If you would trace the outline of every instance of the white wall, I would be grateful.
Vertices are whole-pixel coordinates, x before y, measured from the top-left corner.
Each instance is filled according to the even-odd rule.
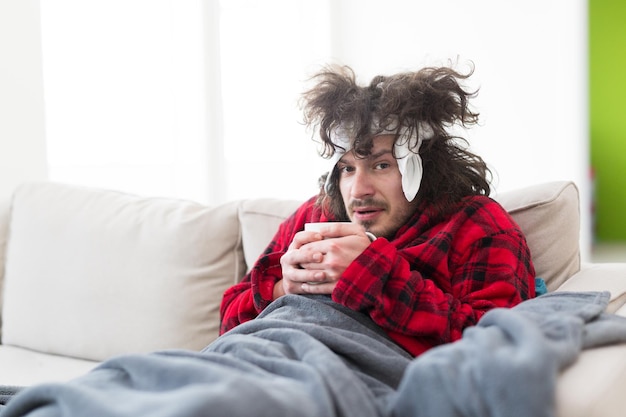
[[[374,75],[442,63],[458,57],[461,64],[471,59],[477,68],[471,85],[481,89],[474,104],[482,116],[482,125],[469,132],[473,148],[485,158],[496,174],[496,189],[502,191],[549,180],[570,179],[578,183],[582,198],[583,230],[581,241],[585,258],[590,250],[590,189],[587,170],[588,165],[586,0],[530,0],[517,2],[449,0],[301,0],[298,23],[288,23],[280,13],[264,15],[263,24],[253,31],[233,29],[241,37],[234,50],[217,52],[238,55],[253,63],[253,72],[248,64],[239,79],[250,81],[242,96],[228,98],[234,103],[248,104],[251,97],[264,97],[263,87],[302,81],[311,73],[304,73],[328,61],[349,64],[366,83]],[[0,193],[22,180],[46,178],[46,158],[39,16],[39,2],[34,0],[0,0]],[[294,151],[296,144],[309,140],[306,132],[299,138],[292,118],[297,116],[290,102],[284,114],[277,106],[259,106],[251,109],[267,112],[268,128],[252,125],[252,134],[242,135],[245,122],[235,126],[240,136],[249,136],[264,144],[273,139],[286,155],[274,159],[260,158],[258,150],[249,159],[241,158],[239,141],[224,142],[225,153],[221,168],[214,171],[211,186],[222,187],[217,194],[231,198],[255,196],[255,192],[280,197],[301,185],[293,197],[302,199],[315,189],[314,181],[322,167],[312,148],[309,160]],[[280,41],[294,36],[305,36],[287,51],[275,50],[288,44]],[[266,38],[273,41],[259,46],[257,40]],[[206,20],[214,19],[216,10],[212,8]],[[210,55],[206,65],[219,65]],[[284,3],[273,1],[271,7],[284,7]],[[301,90],[299,84],[294,92],[293,103]],[[212,153],[215,149],[212,138],[208,138]],[[224,166],[234,173],[224,176]],[[278,148],[262,145],[273,153]],[[249,190],[232,193],[247,185]],[[246,44],[255,50],[242,50]],[[233,147],[237,157],[229,156]],[[232,180],[238,172],[242,173],[236,181]],[[277,168],[282,161],[287,168]],[[223,27],[220,34],[229,36]],[[277,76],[275,80],[262,77]]]
[[[39,10],[39,0],[0,0],[0,198],[9,195],[15,186],[24,181],[45,179],[47,175],[44,124],[43,80],[42,76]]]
[[[56,0],[41,2],[42,44],[44,69],[49,176],[52,180],[143,194],[203,200],[210,186],[206,158],[208,147],[204,123],[209,113],[204,105],[204,81],[209,75],[204,66],[203,21],[203,0],[109,0],[105,1]]]
[[[458,57],[461,70],[470,59],[476,66],[471,86],[481,88],[474,107],[481,113],[481,125],[474,128],[468,134],[473,149],[487,160],[496,175],[495,184],[498,192],[551,180],[574,180],[581,191],[583,217],[581,242],[585,259],[590,252],[590,189],[588,171],[587,53],[587,2],[583,0],[534,0],[518,1],[484,0],[479,2],[462,0],[416,1],[394,0],[343,0],[333,3],[335,18],[335,58],[339,61],[351,65],[366,83],[375,75],[445,63]]]

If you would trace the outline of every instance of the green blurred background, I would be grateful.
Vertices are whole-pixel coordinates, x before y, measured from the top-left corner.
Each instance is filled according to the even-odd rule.
[[[595,215],[595,237],[598,242],[626,242],[626,0],[589,0],[590,108],[591,162],[594,175]]]

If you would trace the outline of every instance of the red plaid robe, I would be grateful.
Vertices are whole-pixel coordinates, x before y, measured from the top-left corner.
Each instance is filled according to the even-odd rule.
[[[488,197],[472,195],[459,203],[458,211],[444,221],[435,224],[420,210],[400,229],[392,240],[378,238],[348,267],[331,295],[334,301],[368,315],[398,344],[415,356],[434,346],[459,339],[464,329],[475,324],[486,311],[498,307],[511,307],[535,295],[534,280],[535,274],[526,240],[518,226],[500,205]],[[314,198],[305,203],[281,225],[273,240],[242,282],[225,291],[221,306],[221,333],[256,317],[272,300],[274,284],[282,278],[280,259],[287,249],[295,233],[302,230],[306,222],[330,221],[316,204]]]

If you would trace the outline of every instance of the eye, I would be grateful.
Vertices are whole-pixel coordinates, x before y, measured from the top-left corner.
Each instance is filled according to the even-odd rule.
[[[338,168],[339,173],[341,174],[350,173],[354,171],[354,167],[347,165],[339,165]]]
[[[387,169],[391,167],[391,164],[387,162],[380,162],[376,164],[375,163],[374,169],[380,170]]]

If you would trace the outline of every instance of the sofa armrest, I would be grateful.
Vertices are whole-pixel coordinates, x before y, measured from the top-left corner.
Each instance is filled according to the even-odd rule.
[[[579,272],[573,275],[564,283],[558,287],[557,291],[609,291],[611,294],[610,304],[606,310],[611,313],[617,313],[621,315],[626,315],[626,307],[622,308],[626,303],[626,263],[596,263],[594,264],[584,264]]]
[[[558,417],[610,417],[623,415],[623,388],[626,383],[626,344],[619,344],[584,350],[574,364],[566,369],[559,377],[556,395]],[[594,264],[583,264],[580,271],[569,278],[555,291],[610,291],[611,297],[607,312],[615,313],[626,317],[626,263],[596,263]]]
[[[566,369],[559,377],[556,391],[557,417],[620,417],[624,415],[624,397],[623,393],[626,382],[626,344],[617,344],[584,350],[574,364]]]
[[[243,273],[244,265],[238,217],[239,201],[210,207],[186,200],[139,196],[114,191],[49,182],[20,184],[13,196],[8,230],[2,306],[2,343],[41,352],[96,361],[100,361],[119,354],[149,352],[166,349],[202,349],[217,337],[219,329],[219,308],[223,293]]]

